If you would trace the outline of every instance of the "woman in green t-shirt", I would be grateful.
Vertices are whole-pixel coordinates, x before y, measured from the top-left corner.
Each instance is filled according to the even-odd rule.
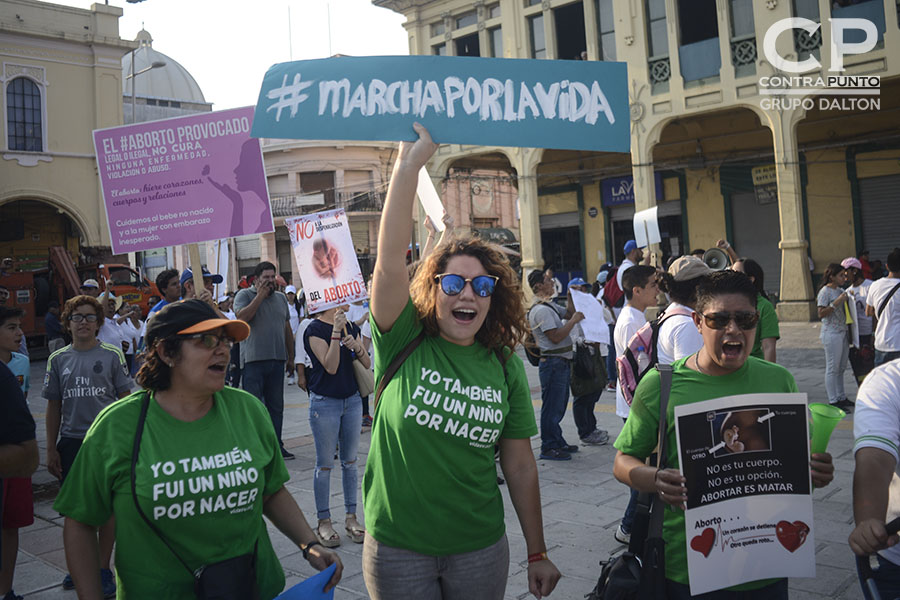
[[[776,344],[780,336],[778,318],[774,308],[764,289],[764,272],[758,262],[750,258],[742,258],[734,262],[732,269],[747,275],[753,283],[757,291],[756,308],[760,315],[753,346],[750,355],[773,363],[777,362]]]
[[[500,445],[500,464],[527,544],[529,590],[539,598],[552,592],[561,574],[546,556],[537,469],[529,438],[537,432],[524,366],[513,350],[523,339],[527,326],[518,277],[499,248],[469,236],[442,243],[420,264],[410,287],[405,258],[410,242],[411,221],[419,173],[438,147],[423,126],[413,125],[420,138],[414,143],[401,143],[383,211],[370,307],[377,380],[403,350],[415,346],[377,399],[371,446],[362,485],[367,533],[363,553],[363,573],[372,600],[406,597],[448,600],[475,598],[497,600],[504,598],[510,559],[504,524],[503,501],[497,483],[493,446]]]
[[[665,559],[666,591],[668,600],[690,599],[685,517],[687,497],[686,478],[680,475],[673,409],[677,406],[740,394],[797,392],[796,384],[790,373],[782,367],[749,356],[759,317],[756,311],[756,289],[746,276],[731,270],[713,272],[697,287],[694,321],[703,338],[703,345],[699,351],[674,362],[672,384],[667,411],[667,468],[660,470],[644,462],[658,445],[660,377],[656,371],[649,373],[638,386],[625,427],[614,444],[618,451],[614,464],[614,475],[620,481],[639,491],[659,494],[660,498],[676,510],[666,509],[662,535],[666,543]],[[715,598],[723,600],[782,600],[788,597],[787,579],[765,579],[746,583],[716,592]],[[833,478],[834,469],[830,453],[812,454],[810,462],[812,483],[817,487],[826,486]],[[739,449],[734,435],[724,436],[732,451]],[[753,436],[747,435],[746,445],[753,445]],[[727,420],[723,425],[737,425],[737,421]]]
[[[194,598],[194,574],[203,567],[213,574],[216,563],[251,555],[253,567],[243,571],[227,565],[235,596],[270,600],[280,593],[286,580],[269,538],[263,515],[302,550],[303,555],[318,570],[337,564],[329,589],[340,581],[342,566],[338,555],[320,544],[284,483],[289,479],[271,421],[261,403],[248,393],[223,385],[233,343],[247,338],[251,329],[244,321],[223,319],[206,303],[195,299],[169,304],[158,312],[146,329],[147,356],[135,380],[145,389],[104,408],[92,425],[53,507],[66,517],[64,532],[66,558],[80,598],[101,598],[96,527],[116,515],[116,571],[119,598],[160,598],[186,600]],[[256,590],[236,591],[242,583]]]

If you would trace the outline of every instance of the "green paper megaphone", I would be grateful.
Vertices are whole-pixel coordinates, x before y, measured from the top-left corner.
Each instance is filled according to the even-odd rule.
[[[820,403],[811,403],[808,408],[812,414],[812,435],[810,443],[810,450],[812,454],[825,452],[832,433],[838,422],[846,416],[846,413],[838,407],[828,404]]]

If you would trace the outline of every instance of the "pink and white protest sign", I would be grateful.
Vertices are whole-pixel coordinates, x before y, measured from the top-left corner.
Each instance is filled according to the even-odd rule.
[[[102,191],[105,202],[113,253],[124,253],[274,231],[266,180],[259,140],[250,136],[254,109],[247,107],[116,127],[94,131],[94,142]]]
[[[365,282],[360,269],[344,209],[338,209],[285,219],[285,224],[289,231],[292,247],[306,295],[308,311],[312,314],[367,298]]]

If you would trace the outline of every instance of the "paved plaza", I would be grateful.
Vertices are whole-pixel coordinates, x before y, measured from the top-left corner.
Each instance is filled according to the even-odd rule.
[[[583,448],[568,462],[538,461],[545,535],[549,555],[564,575],[551,598],[563,600],[579,600],[592,589],[599,573],[598,562],[623,547],[612,538],[628,500],[628,489],[611,476],[615,448],[610,445]],[[817,570],[815,578],[790,580],[791,599],[861,598],[847,539],[852,527],[852,416],[838,425],[829,448],[835,458],[836,476],[831,486],[814,492],[815,535]],[[32,600],[76,600],[75,591],[62,591],[61,582],[66,570],[62,538],[62,518],[51,509],[59,484],[46,472],[45,402],[39,397],[45,362],[32,364],[31,409],[37,422],[42,465],[34,476],[36,523],[22,531],[15,585],[16,592]],[[313,483],[315,453],[308,421],[308,395],[294,386],[286,386],[284,436],[286,447],[296,454],[296,460],[286,462],[292,478],[287,486],[310,521],[315,522]],[[818,338],[819,324],[782,324],[777,361],[792,370],[801,391],[809,394],[809,402],[825,402],[824,377],[824,353]],[[512,560],[506,599],[528,598],[525,542],[504,486],[507,527]],[[346,570],[335,597],[345,599],[367,598],[361,570],[362,546],[344,539],[339,551]],[[314,572],[290,541],[270,526],[272,540],[291,586]],[[622,421],[614,414],[615,395],[606,391],[597,406],[599,427],[609,430],[612,442],[621,429]],[[332,507],[338,523],[343,510],[339,470],[335,470],[332,481]],[[536,416],[540,409],[540,390],[537,369],[526,364]],[[570,410],[562,424],[569,443],[577,439]],[[364,461],[368,452],[370,433],[362,434],[359,460]],[[848,369],[845,378],[849,397],[855,397],[856,386]],[[541,442],[536,436],[532,441],[536,456]]]

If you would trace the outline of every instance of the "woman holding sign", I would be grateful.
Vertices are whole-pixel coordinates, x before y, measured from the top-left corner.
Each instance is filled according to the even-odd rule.
[[[460,238],[439,245],[419,268],[409,289],[405,260],[409,243],[418,173],[437,148],[423,126],[416,124],[417,142],[401,144],[383,212],[370,308],[378,380],[397,358],[407,355],[377,401],[370,451],[363,482],[367,532],[363,555],[363,572],[369,594],[374,600],[407,597],[446,600],[476,598],[491,600],[504,598],[510,559],[504,524],[503,503],[495,475],[494,444],[500,444],[500,464],[526,540],[529,590],[539,598],[552,592],[561,574],[546,556],[536,464],[528,438],[537,432],[523,362],[513,351],[527,329],[518,278],[501,252],[478,239]]]
[[[194,599],[197,582],[208,594],[199,597],[272,599],[281,592],[286,580],[269,538],[263,515],[301,549],[304,557],[318,570],[337,563],[329,588],[340,580],[342,568],[338,555],[320,544],[284,484],[289,478],[269,416],[260,402],[248,393],[223,386],[233,342],[246,339],[251,328],[244,321],[221,319],[206,302],[188,300],[167,305],[150,321],[146,331],[146,359],[135,380],[145,389],[110,405],[95,420],[53,507],[66,517],[64,532],[66,558],[80,598],[101,598],[96,527],[116,516],[116,571],[120,596],[183,600]],[[229,594],[208,593],[224,583]]]
[[[742,273],[727,270],[711,273],[701,282],[696,291],[694,322],[704,342],[699,351],[674,362],[672,385],[667,412],[668,445],[664,471],[646,465],[645,460],[657,447],[660,399],[660,376],[657,370],[649,371],[639,384],[624,428],[614,445],[618,450],[614,465],[614,475],[620,481],[639,491],[656,493],[675,510],[666,508],[662,535],[666,542],[665,567],[668,600],[690,598],[685,517],[687,497],[686,479],[680,475],[674,413],[675,406],[741,394],[798,392],[793,376],[784,367],[750,356],[759,317],[756,307],[757,291],[750,279]],[[779,599],[788,597],[787,579],[766,579],[737,585],[715,595],[716,599],[742,598]],[[833,467],[830,454],[813,454],[810,463],[813,484],[818,487],[826,485],[833,479]],[[724,437],[731,451],[736,449],[743,423],[727,419],[723,425],[732,433]],[[752,439],[747,429],[743,432],[750,444]]]

